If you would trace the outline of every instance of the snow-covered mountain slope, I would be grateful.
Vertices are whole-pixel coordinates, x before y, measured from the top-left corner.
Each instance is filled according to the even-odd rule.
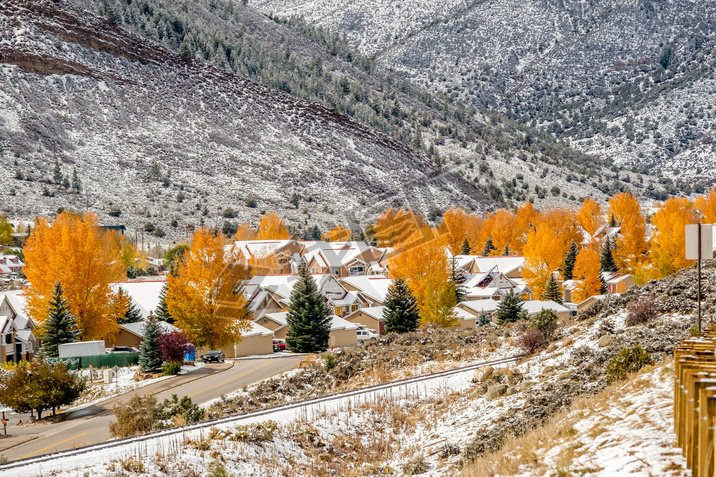
[[[96,211],[104,222],[125,223],[131,229],[149,222],[160,225],[169,236],[183,236],[185,226],[203,223],[221,228],[224,220],[256,219],[263,210],[279,210],[297,230],[308,224],[359,221],[388,206],[403,205],[425,211],[455,204],[478,209],[492,202],[472,185],[455,175],[438,172],[431,163],[402,143],[321,106],[186,59],[64,1],[12,0],[0,3],[0,162],[0,212],[29,219],[40,213],[53,213],[60,207]],[[71,180],[75,168],[83,187],[79,195],[52,181],[56,159],[64,176]],[[298,209],[290,203],[294,193],[299,197]],[[247,206],[249,196],[257,199],[254,207]],[[237,214],[222,213],[232,208]]]
[[[306,20],[344,34],[352,44],[371,54],[376,54],[380,65],[395,69],[412,80],[475,105],[499,108],[514,118],[536,122],[585,151],[598,154],[617,163],[678,175],[685,169],[699,168],[711,178],[716,178],[713,161],[707,159],[713,149],[710,131],[714,122],[712,108],[716,98],[712,82],[714,78],[713,63],[704,59],[710,57],[716,36],[716,3],[691,0],[541,0],[531,1],[509,0],[380,2],[373,0],[359,0],[346,4],[332,0],[254,0],[250,5],[279,16],[302,15]]]

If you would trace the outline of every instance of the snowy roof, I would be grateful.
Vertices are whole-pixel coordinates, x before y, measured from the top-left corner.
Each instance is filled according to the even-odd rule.
[[[248,285],[257,285],[264,289],[274,293],[285,299],[289,298],[294,285],[300,278],[298,275],[292,275],[280,274],[278,275],[257,275],[251,278]],[[330,274],[321,274],[312,276],[321,291],[326,282],[332,278]]]
[[[151,312],[153,313],[159,304],[161,291],[166,283],[165,281],[127,281],[110,284],[115,293],[121,288],[127,293],[139,310],[143,318],[147,318]]]
[[[473,258],[475,264],[480,272],[486,272],[491,270],[496,266],[500,272],[507,274],[515,270],[520,270],[524,265],[525,258],[522,256],[489,256],[487,257],[477,256]]]
[[[527,312],[530,315],[537,313],[545,309],[549,309],[557,313],[562,312],[567,312],[570,310],[568,308],[556,302],[552,301],[544,301],[532,300],[530,301],[526,301],[523,303],[523,307]]]
[[[305,244],[306,249],[304,254],[307,264],[312,258],[316,258],[320,266],[339,267],[353,263],[359,255],[371,249],[369,245],[364,242],[311,242]]]
[[[458,320],[472,320],[476,319],[476,315],[458,307],[454,307],[454,311],[457,316]]]
[[[271,320],[280,325],[279,329],[287,325],[287,316],[288,312],[277,312],[275,313],[270,313],[263,316],[262,318],[267,318]]]
[[[18,340],[26,342],[33,340],[34,338],[32,331],[28,330],[19,330],[15,335]]]
[[[392,282],[392,279],[384,276],[353,276],[341,278],[340,281],[349,285],[361,291],[363,294],[377,302],[381,303],[384,301],[388,291],[388,288]]]
[[[241,252],[244,256],[244,258],[249,259],[253,257],[257,257],[262,258],[268,256],[285,247],[294,243],[294,240],[286,239],[288,240],[262,240],[240,241],[236,241],[232,244],[225,247],[227,252],[234,250],[236,252]]]
[[[249,337],[258,335],[265,336],[272,336],[274,332],[262,326],[252,322],[250,329],[246,331],[241,333],[241,337]]]
[[[484,312],[489,313],[496,311],[499,302],[491,299],[487,299],[483,300],[478,300],[461,302],[458,306],[464,309],[470,310],[476,313]]]
[[[343,318],[334,315],[330,318],[332,318],[331,331],[338,330],[357,330],[357,325],[348,321]]]
[[[371,317],[379,321],[383,321],[383,312],[385,308],[384,306],[380,306],[376,307],[368,307],[360,309],[352,313],[348,316],[362,312]]]
[[[340,299],[337,300],[332,298],[331,303],[335,306],[348,306],[353,304],[359,301],[358,295],[354,292],[349,291]]]
[[[140,321],[140,322],[121,324],[120,328],[136,336],[143,337],[147,323],[146,321]],[[161,333],[171,332],[176,331],[180,331],[178,328],[171,324],[163,321],[157,320],[156,323]]]
[[[7,316],[0,316],[0,333],[8,333],[15,329],[15,326],[11,317]]]

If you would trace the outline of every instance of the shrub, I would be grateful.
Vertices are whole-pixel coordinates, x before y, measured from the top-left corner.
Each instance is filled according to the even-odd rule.
[[[661,306],[658,301],[648,298],[640,298],[639,300],[630,304],[628,308],[630,312],[626,319],[625,326],[632,326],[647,323],[658,316],[661,310]]]
[[[230,475],[226,470],[224,465],[220,461],[215,461],[211,466],[208,473],[207,477],[229,477]]]
[[[543,332],[536,328],[531,327],[520,333],[518,340],[518,345],[522,348],[530,355],[545,345],[547,341]]]
[[[176,375],[181,371],[182,363],[177,361],[171,361],[162,365],[163,374],[167,376],[171,376]]]
[[[653,364],[651,357],[639,344],[633,347],[623,349],[611,359],[607,367],[607,372],[606,377],[608,384],[626,379],[629,373],[633,373],[638,371],[644,366]]]
[[[193,349],[193,345],[189,344],[187,336],[183,333],[178,331],[161,333],[158,338],[160,351],[162,360],[168,362],[183,362],[185,354]]]
[[[248,425],[241,425],[236,427],[236,431],[230,438],[231,440],[254,444],[260,444],[265,442],[269,442],[273,440],[277,425],[274,421],[266,421],[268,422]]]
[[[482,311],[478,314],[477,323],[477,327],[480,328],[487,325],[492,323],[492,320],[490,316],[487,312],[483,311]]]
[[[557,324],[558,318],[554,311],[548,309],[544,309],[533,316],[530,320],[532,326],[543,333],[545,340],[550,341],[558,327]]]
[[[330,354],[326,356],[324,363],[324,367],[326,371],[327,372],[328,372],[337,366],[338,362],[338,361],[335,356],[334,356]]]
[[[110,423],[110,431],[113,436],[119,438],[132,436],[150,432],[155,429],[161,417],[161,411],[154,396],[149,395],[145,396],[134,396],[126,403],[121,402],[114,406],[113,411],[115,415],[116,421]]]
[[[163,420],[169,422],[175,422],[177,417],[181,417],[184,424],[191,424],[199,422],[205,418],[205,411],[198,404],[194,404],[190,397],[186,396],[178,400],[177,394],[173,394],[171,399],[165,399],[160,408],[160,412]]]
[[[425,473],[430,469],[428,462],[426,462],[422,456],[409,462],[403,466],[402,470],[405,475],[417,475]]]

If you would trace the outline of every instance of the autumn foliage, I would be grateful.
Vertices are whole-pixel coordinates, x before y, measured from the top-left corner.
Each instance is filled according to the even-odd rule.
[[[25,291],[27,298],[27,311],[41,326],[47,316],[48,304],[55,282],[61,282],[72,313],[77,315],[82,340],[104,339],[118,329],[116,314],[112,312],[113,296],[109,283],[126,278],[125,270],[120,260],[120,248],[114,232],[105,231],[98,224],[97,217],[90,213],[78,215],[63,211],[52,223],[46,218],[39,218],[25,248],[26,266],[24,272],[31,285]]]
[[[168,289],[166,300],[169,313],[175,321],[175,325],[184,331],[196,346],[216,348],[241,340],[241,332],[249,328],[250,314],[247,308],[247,301],[239,284],[248,276],[244,265],[226,257],[224,250],[226,239],[222,234],[216,235],[210,229],[202,228],[195,232],[188,250],[179,264],[175,275],[169,275],[167,281]]]
[[[601,279],[600,262],[599,252],[592,247],[585,247],[577,256],[573,273],[574,279],[580,281],[572,296],[573,302],[578,303],[592,296],[601,294],[603,283]]]
[[[260,221],[257,236],[256,238],[260,240],[284,240],[290,238],[290,234],[287,229],[284,220],[279,217],[277,213],[273,212],[267,212],[262,217]]]
[[[341,242],[350,241],[352,234],[351,230],[345,227],[339,225],[322,235],[322,240],[326,240],[330,242]]]
[[[652,218],[652,223],[657,231],[651,241],[651,256],[652,264],[661,277],[668,276],[683,268],[690,266],[695,262],[685,259],[685,225],[698,222],[697,216],[689,200],[681,197],[676,197],[667,200],[664,205]]]

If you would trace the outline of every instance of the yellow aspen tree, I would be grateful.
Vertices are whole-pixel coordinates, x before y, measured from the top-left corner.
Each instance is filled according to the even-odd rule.
[[[716,223],[716,189],[711,189],[707,195],[697,197],[694,203],[694,208],[699,211],[702,215],[705,223],[713,224]]]
[[[257,235],[256,231],[249,223],[245,222],[238,227],[236,232],[233,237],[233,240],[238,241],[246,241],[255,240]]]
[[[585,247],[577,256],[575,263],[573,274],[574,279],[580,281],[574,292],[574,298],[575,302],[580,302],[591,296],[601,295],[603,283],[601,279],[600,262],[599,252],[592,247]]]
[[[549,278],[560,266],[564,257],[562,253],[560,241],[557,235],[551,226],[546,223],[540,223],[536,228],[531,230],[528,234],[526,243],[524,247],[525,264],[523,274],[528,286],[532,289],[533,295],[538,297],[542,295],[545,287]]]
[[[636,271],[643,268],[642,265],[648,261],[649,244],[646,239],[646,224],[637,199],[629,191],[615,195],[609,202],[610,210],[620,227],[619,235],[616,240],[616,249],[613,253],[621,273],[628,273],[634,275],[636,283],[644,283],[637,279]]]
[[[444,213],[442,222],[438,230],[445,244],[452,254],[456,255],[460,253],[461,246],[467,236],[469,223],[470,222],[469,215],[464,212],[462,208],[456,208],[452,207]]]
[[[588,197],[584,201],[577,214],[577,222],[592,238],[597,230],[601,227],[606,224],[606,222],[599,204],[596,200]]]
[[[126,279],[126,273],[120,259],[119,243],[114,232],[103,230],[94,214],[85,213],[81,216],[63,211],[52,223],[46,218],[38,219],[25,247],[26,266],[24,271],[30,285],[25,291],[27,298],[27,312],[41,327],[45,320],[49,301],[56,282],[61,282],[72,313],[77,316],[82,340],[105,339],[119,329],[110,312],[113,294],[109,283]]]
[[[280,218],[276,212],[267,212],[262,217],[260,221],[257,237],[260,240],[283,240],[291,238],[287,228],[286,228],[284,220]]]
[[[656,230],[651,240],[651,249],[650,254],[653,267],[658,271],[660,277],[666,277],[683,268],[693,265],[694,261],[685,259],[685,225],[697,223],[698,219],[691,202],[683,197],[675,197],[667,200],[664,205],[652,218],[652,224]]]
[[[415,214],[412,210],[397,210],[390,208],[378,218],[373,228],[377,244],[381,247],[399,247],[409,243],[412,243],[422,238],[421,231],[429,225],[419,214]]]
[[[350,241],[353,232],[349,229],[340,225],[338,225],[326,233],[321,236],[321,240],[327,240],[330,242],[343,242]]]
[[[229,344],[241,341],[241,332],[250,328],[250,313],[247,307],[248,303],[240,285],[248,276],[245,267],[227,256],[224,252],[226,238],[222,235],[215,236],[211,229],[201,228],[194,233],[189,249],[178,264],[176,273],[168,276],[166,302],[169,313],[175,321],[175,325],[184,331],[196,346],[215,349]]]

